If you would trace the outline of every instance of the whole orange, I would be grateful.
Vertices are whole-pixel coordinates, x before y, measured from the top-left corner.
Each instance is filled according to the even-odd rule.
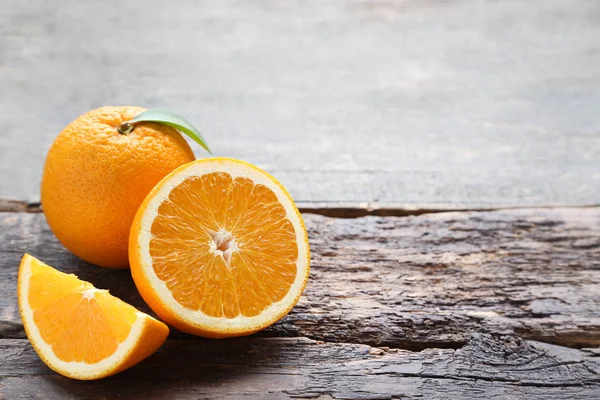
[[[120,133],[118,129],[121,124],[133,118],[146,109],[139,107],[124,106],[120,107],[104,107],[93,110],[77,118],[60,133],[49,150],[44,169],[41,188],[42,207],[52,231],[63,245],[73,253],[87,262],[104,267],[115,268],[128,268],[128,238],[131,225],[138,208],[151,189],[164,177],[176,168],[196,159],[185,139],[176,129],[156,123],[141,123],[128,133]]]

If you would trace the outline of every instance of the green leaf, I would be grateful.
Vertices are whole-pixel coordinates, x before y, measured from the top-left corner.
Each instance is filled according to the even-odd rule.
[[[133,125],[144,122],[154,122],[170,126],[179,130],[187,135],[205,149],[212,155],[211,151],[200,133],[191,123],[181,116],[170,111],[161,109],[150,109],[141,113],[126,123]]]

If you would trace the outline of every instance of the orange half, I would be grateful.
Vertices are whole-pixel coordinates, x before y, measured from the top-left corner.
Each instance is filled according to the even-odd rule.
[[[267,327],[287,314],[297,302],[306,284],[309,273],[309,249],[307,233],[301,216],[288,192],[270,175],[254,166],[238,160],[223,158],[212,158],[192,162],[173,171],[152,190],[140,207],[132,225],[129,252],[131,270],[135,282],[144,299],[163,320],[184,331],[208,337],[224,337],[246,335]]]
[[[62,273],[25,253],[20,265],[18,281],[18,300],[20,313],[27,336],[41,359],[53,370],[67,377],[84,380],[99,379],[115,374],[136,364],[153,353],[162,345],[169,333],[168,327],[163,323],[139,311],[132,306],[111,295],[105,290],[96,289],[92,284],[78,279],[75,275]]]

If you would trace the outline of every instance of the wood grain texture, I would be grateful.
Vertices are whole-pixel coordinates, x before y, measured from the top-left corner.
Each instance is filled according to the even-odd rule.
[[[430,349],[420,352],[373,348],[363,345],[320,343],[303,338],[239,339],[223,341],[190,340],[170,340],[157,353],[141,364],[114,377],[94,382],[80,382],[61,377],[44,366],[25,339],[0,339],[2,359],[0,366],[0,395],[7,399],[35,399],[54,400],[127,398],[132,399],[283,399],[295,398],[334,399],[394,399],[415,398],[438,399],[469,399],[485,397],[491,399],[544,399],[557,398],[596,399],[600,390],[600,355],[596,349],[577,350],[505,336],[474,335],[461,349]]]
[[[0,199],[36,202],[44,154],[59,131],[80,114],[98,106],[130,104],[173,109],[187,117],[203,132],[216,154],[244,159],[269,170],[287,186],[296,200],[307,207],[332,206],[439,209],[598,204],[600,200],[600,145],[598,104],[600,100],[600,4],[597,0],[503,0],[414,0],[211,1],[183,0],[168,4],[160,0],[83,2],[76,0],[4,0],[0,2],[0,190]]]
[[[280,322],[263,332],[262,336],[300,336],[331,342],[358,343],[418,350],[430,347],[458,348],[465,344],[473,332],[497,334],[517,334],[522,337],[572,347],[599,346],[600,340],[600,208],[542,209],[484,212],[427,214],[415,217],[369,217],[353,219],[338,219],[305,214],[312,252],[311,276],[304,295],[291,313]],[[0,293],[1,337],[24,338],[16,303],[17,268],[23,253],[27,252],[66,272],[72,272],[144,310],[149,310],[139,296],[128,271],[115,271],[87,265],[63,249],[50,232],[42,214],[20,213],[2,213],[0,217],[2,229],[0,233]]]

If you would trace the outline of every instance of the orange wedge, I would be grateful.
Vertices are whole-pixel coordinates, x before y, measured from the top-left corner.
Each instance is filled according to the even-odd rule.
[[[211,158],[192,162],[177,169],[162,180],[148,195],[137,212],[130,234],[129,254],[131,271],[137,287],[147,303],[166,322],[186,332],[214,338],[248,335],[268,326],[286,315],[298,301],[309,276],[309,247],[307,234],[303,220],[288,192],[270,175],[256,167],[241,161],[225,158]]]
[[[78,279],[75,275],[60,272],[25,253],[20,265],[18,281],[18,300],[20,313],[27,336],[41,359],[53,370],[67,377],[84,380],[100,379],[122,371],[136,364],[156,351],[165,340],[169,332],[168,327],[161,322],[137,310],[132,306],[111,295],[105,290],[96,289],[92,284]]]

